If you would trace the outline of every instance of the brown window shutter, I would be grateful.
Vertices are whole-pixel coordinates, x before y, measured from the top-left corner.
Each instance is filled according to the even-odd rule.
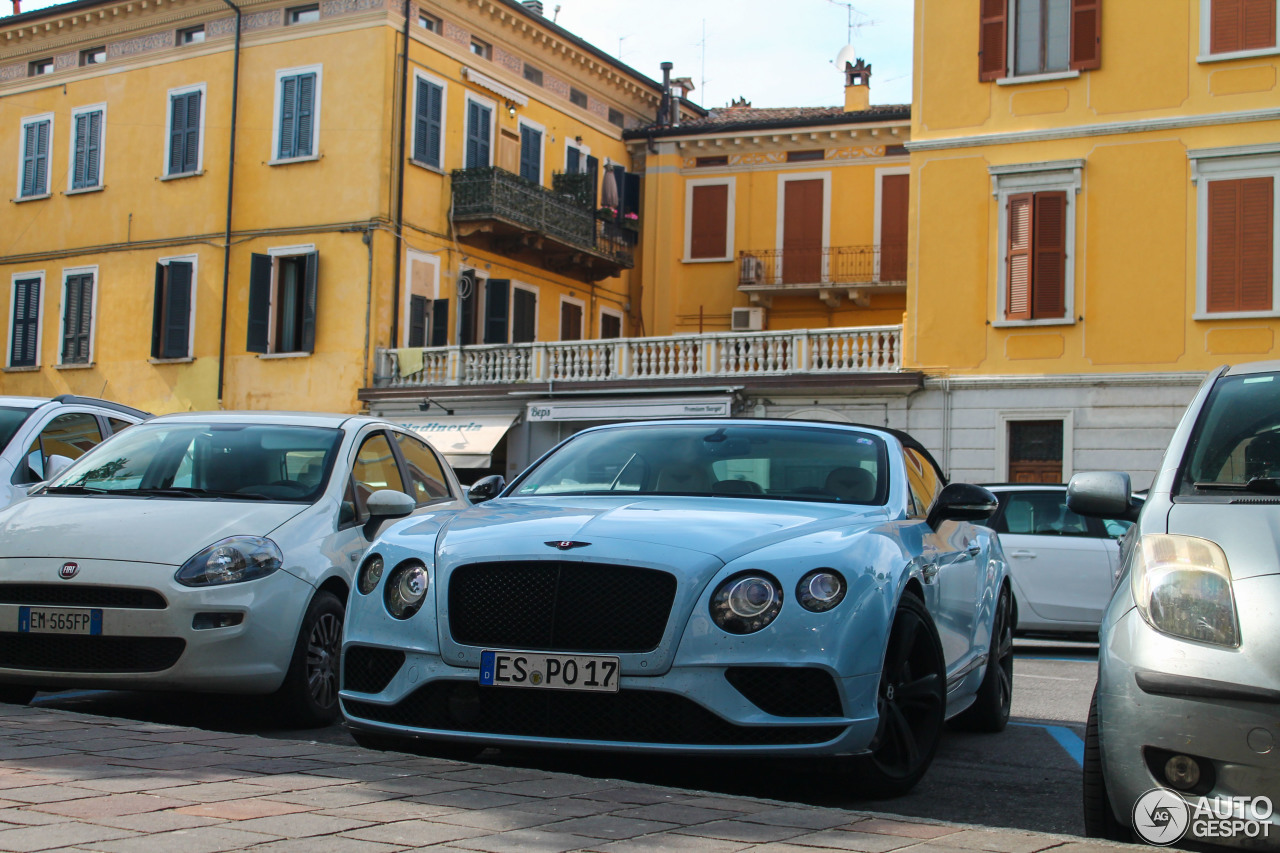
[[[726,256],[727,248],[728,184],[694,186],[692,192],[690,254],[690,258],[722,258]]]
[[[1230,180],[1208,182],[1208,207],[1206,277],[1206,309],[1210,312],[1217,312],[1238,310],[1239,302],[1237,290],[1239,257],[1236,248],[1240,228],[1239,211],[1240,181]]]
[[[1071,55],[1069,67],[1073,70],[1091,70],[1100,68],[1100,44],[1101,0],[1072,0],[1071,9]]]
[[[1241,309],[1266,311],[1273,309],[1273,210],[1274,178],[1270,176],[1241,180],[1240,204],[1241,216],[1240,258],[1241,262]]]
[[[1031,318],[1031,265],[1032,221],[1034,195],[1030,192],[1011,195],[1008,200],[1007,271],[1007,301],[1006,318],[1012,320]]]
[[[1065,315],[1066,219],[1067,194],[1061,191],[1035,193],[1033,224],[1032,316],[1036,319],[1061,318]]]
[[[1211,0],[1210,25],[1210,53],[1222,53],[1238,51],[1242,49],[1241,31],[1242,27],[1244,0]],[[1274,4],[1274,0],[1269,1]]]
[[[1241,20],[1241,49],[1247,50],[1271,48],[1276,46],[1276,0],[1243,0]]]
[[[1000,79],[1006,75],[1007,23],[1008,11],[1008,0],[981,0],[980,22],[979,81],[988,81]]]

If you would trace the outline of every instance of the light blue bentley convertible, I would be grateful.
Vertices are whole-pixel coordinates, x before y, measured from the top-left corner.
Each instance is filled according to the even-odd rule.
[[[908,435],[889,429],[797,421],[705,420],[632,423],[590,428],[561,443],[504,489],[490,479],[472,486],[472,500],[497,497],[457,513],[404,520],[385,530],[364,557],[350,601],[343,645],[341,704],[352,734],[363,746],[469,758],[486,747],[531,746],[678,754],[848,757],[853,783],[872,796],[893,796],[909,790],[929,768],[946,721],[996,732],[1008,721],[1012,675],[1012,615],[1005,561],[995,534],[979,524],[998,507],[994,495],[978,486],[947,482],[929,453]]]

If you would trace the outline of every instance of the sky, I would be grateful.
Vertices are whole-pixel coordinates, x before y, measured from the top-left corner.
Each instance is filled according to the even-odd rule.
[[[872,65],[870,93],[872,104],[907,104],[911,98],[912,0],[858,0],[852,3],[832,0],[543,0],[546,17],[652,79],[661,80],[661,61],[674,62],[673,77],[690,77],[696,87],[690,99],[707,108],[722,107],[739,97],[758,107],[828,106],[843,105],[843,74],[833,63],[841,48],[852,42],[857,55]],[[23,13],[56,4],[50,0],[22,0]],[[11,0],[0,0],[0,14],[9,14]]]

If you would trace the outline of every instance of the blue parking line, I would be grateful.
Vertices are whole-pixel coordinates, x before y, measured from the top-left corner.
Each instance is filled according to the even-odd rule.
[[[1013,725],[1042,728],[1052,737],[1053,737],[1069,756],[1076,762],[1078,766],[1083,767],[1084,749],[1084,742],[1075,732],[1068,728],[1061,726],[1043,724],[1016,722],[1012,722]]]

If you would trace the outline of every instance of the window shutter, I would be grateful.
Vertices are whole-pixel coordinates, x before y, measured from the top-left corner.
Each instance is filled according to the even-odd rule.
[[[1065,313],[1066,204],[1066,193],[1061,191],[1035,193],[1033,231],[1034,266],[1032,273],[1032,315],[1034,319],[1061,318]]]
[[[1242,26],[1244,15],[1244,0],[1211,0],[1210,25],[1210,53],[1234,52],[1243,49]],[[1273,4],[1275,0],[1267,0]]]
[[[1241,32],[1242,49],[1249,50],[1270,48],[1276,46],[1276,0],[1243,0]]]
[[[1008,197],[1007,218],[1008,225],[1006,293],[1006,319],[1031,319],[1031,253],[1033,193],[1020,193]]]
[[[416,83],[415,115],[414,122],[413,158],[420,162],[429,162],[429,118],[430,84],[419,78]]]
[[[297,101],[297,139],[294,150],[294,157],[311,156],[314,151],[314,105],[316,75],[313,73],[298,76]]]
[[[565,302],[561,302],[561,341],[582,340],[582,310],[580,306]]]
[[[1274,178],[1269,176],[1242,180],[1240,193],[1241,225],[1240,248],[1241,310],[1272,310],[1274,237],[1273,216]]]
[[[518,343],[533,342],[536,338],[536,296],[533,292],[516,287],[513,291],[513,306],[512,343]]]
[[[201,102],[202,92],[195,91],[181,97],[185,100],[185,121],[180,142],[181,146],[181,172],[193,172],[198,169],[199,156]]]
[[[426,297],[418,295],[410,295],[407,347],[422,347],[426,346],[427,317],[428,301]]]
[[[188,101],[185,95],[171,96],[170,136],[169,141],[169,175],[182,174],[184,170],[184,156]]]
[[[37,362],[37,348],[40,290],[40,279],[18,279],[14,285],[14,297],[13,330],[9,364],[14,367],[26,367],[35,366]]]
[[[1069,67],[1073,70],[1091,70],[1100,68],[1100,40],[1101,0],[1071,0],[1071,50]]]
[[[980,23],[979,81],[987,81],[999,79],[1006,75],[1006,67],[1008,0],[981,0]]]
[[[449,299],[435,299],[431,308],[431,331],[430,346],[439,347],[448,345]]]
[[[622,214],[631,213],[640,214],[640,207],[641,175],[624,171],[620,173],[622,180],[619,187],[622,192],[621,205]]]
[[[1240,180],[1219,180],[1208,182],[1208,214],[1206,272],[1206,309],[1210,312],[1217,312],[1238,310],[1239,304],[1237,289],[1239,258],[1237,243],[1240,230],[1239,213]]]
[[[727,250],[728,184],[715,184],[714,185],[696,186],[692,188],[691,220],[689,224],[690,232],[690,258],[723,258]]]
[[[539,182],[541,170],[540,166],[542,147],[542,133],[526,126],[521,129],[520,175],[530,181]]]
[[[475,343],[476,320],[476,309],[479,299],[479,283],[473,271],[467,270],[460,275],[459,284],[460,313],[458,335],[458,342],[461,347]],[[469,281],[469,287],[462,286],[464,281]]]
[[[99,110],[88,115],[88,139],[86,147],[86,161],[83,187],[97,187],[100,183],[100,156],[103,113]]]
[[[483,344],[503,344],[508,342],[509,296],[509,280],[490,280],[486,285],[485,318]]]
[[[190,333],[190,313],[192,293],[192,264],[188,262],[174,262],[169,263],[165,292],[165,302],[164,337],[160,358],[182,358],[189,355],[188,348]]]
[[[586,173],[590,176],[588,182],[590,187],[591,197],[591,207],[594,209],[597,205],[599,186],[599,161],[597,157],[588,154],[586,157]]]
[[[78,189],[87,186],[87,162],[89,139],[89,124],[90,114],[82,113],[75,117],[72,189]]]
[[[571,174],[577,174],[580,170],[580,165],[581,153],[579,149],[571,146],[566,148],[566,173]]]
[[[47,120],[39,123],[37,130],[37,156],[35,176],[36,180],[35,191],[37,195],[49,192],[48,173],[49,139],[50,124]]]
[[[439,168],[443,168],[442,147],[443,87],[433,84],[428,84],[427,145],[427,162]]]
[[[468,104],[468,113],[465,168],[482,168],[490,166],[490,110],[471,100]]]
[[[292,76],[284,78],[281,82],[281,116],[280,121],[278,159],[286,159],[296,156],[295,147],[298,77]]]
[[[267,353],[269,344],[269,329],[271,298],[271,287],[274,262],[269,255],[253,254],[251,258],[251,273],[250,277],[246,348],[247,352]]]
[[[315,346],[318,300],[318,252],[313,252],[305,255],[305,264],[302,315],[301,341],[300,350],[309,353],[314,352]]]
[[[93,280],[91,275],[70,276],[66,283],[66,307],[64,315],[63,346],[62,363],[88,363],[89,355],[89,336],[92,319],[92,284]]]
[[[23,168],[21,195],[24,197],[37,194],[35,187],[36,166],[38,154],[37,144],[38,136],[38,123],[32,123],[25,126],[24,131]]]
[[[155,267],[155,282],[153,306],[153,324],[150,354],[152,358],[160,358],[163,350],[163,342],[166,312],[165,290],[167,275],[167,267],[163,264],[157,263]]]

